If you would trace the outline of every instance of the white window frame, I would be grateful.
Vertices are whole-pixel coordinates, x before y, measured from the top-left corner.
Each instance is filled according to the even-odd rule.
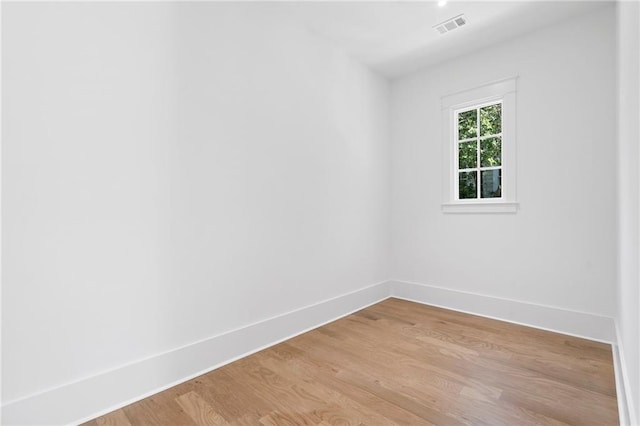
[[[472,89],[459,92],[442,97],[443,151],[443,185],[442,189],[443,197],[442,209],[444,213],[515,213],[518,208],[516,196],[516,89],[517,77],[511,77],[480,86]],[[502,156],[501,166],[502,170],[501,198],[494,198],[458,199],[458,163],[457,138],[458,124],[456,118],[458,113],[466,110],[478,108],[498,101],[502,102],[502,140],[501,144]]]
[[[456,124],[454,127],[454,150],[455,154],[454,165],[455,170],[453,174],[456,178],[453,179],[454,185],[454,195],[455,201],[467,202],[480,200],[493,202],[504,199],[504,193],[499,197],[481,198],[482,184],[482,171],[499,169],[502,170],[502,147],[500,153],[501,161],[499,166],[483,167],[481,164],[481,141],[485,139],[498,137],[502,140],[503,133],[501,131],[497,134],[481,136],[480,131],[480,110],[485,107],[496,105],[500,105],[502,110],[502,99],[479,104],[475,104],[471,106],[454,110],[454,116],[453,120]],[[477,171],[476,184],[476,199],[459,199],[459,181],[458,176],[461,171]],[[460,140],[459,135],[459,115],[469,111],[476,111],[476,136],[468,139]],[[461,169],[459,163],[459,149],[461,143],[467,144],[473,141],[476,145],[476,167],[465,169]],[[501,112],[501,123],[503,115]]]

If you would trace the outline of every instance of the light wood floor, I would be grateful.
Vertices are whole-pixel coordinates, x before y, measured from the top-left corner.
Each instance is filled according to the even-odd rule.
[[[527,425],[531,424],[618,425],[618,419],[611,346],[600,343],[395,299],[389,299],[376,305],[223,367],[185,383],[94,420],[86,425],[433,425]]]

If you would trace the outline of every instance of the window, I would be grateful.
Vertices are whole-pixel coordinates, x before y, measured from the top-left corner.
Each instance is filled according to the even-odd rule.
[[[515,197],[515,78],[511,78],[470,90],[443,97],[443,124],[444,128],[443,151],[446,156],[443,179],[445,183],[443,202],[443,212],[448,213],[465,213],[470,212],[503,213],[514,212],[518,209]]]
[[[502,198],[501,183],[502,165],[502,132],[502,101],[456,111],[456,125],[455,134],[457,158],[457,170],[456,191],[457,199]]]

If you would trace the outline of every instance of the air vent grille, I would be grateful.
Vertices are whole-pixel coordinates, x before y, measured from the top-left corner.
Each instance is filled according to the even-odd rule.
[[[466,24],[467,22],[466,17],[462,14],[447,20],[433,27],[441,34],[446,33]]]

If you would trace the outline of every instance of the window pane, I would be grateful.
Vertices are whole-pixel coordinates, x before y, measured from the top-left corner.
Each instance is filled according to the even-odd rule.
[[[501,198],[501,169],[496,169],[494,170],[489,170],[481,171],[481,198]]]
[[[487,106],[480,109],[480,128],[481,136],[493,135],[496,134],[501,133],[501,104],[496,104],[494,105]]]
[[[476,184],[477,180],[477,171],[472,171],[470,172],[459,172],[459,199],[473,199],[477,198],[477,188]]]
[[[462,140],[472,138],[477,136],[477,110],[472,110],[458,114],[458,140]]]
[[[477,145],[476,141],[469,142],[459,143],[459,153],[458,151],[459,159],[459,169],[473,168],[477,168]]]
[[[480,148],[481,150],[480,155],[481,167],[486,167],[501,166],[501,137],[496,137],[494,138],[488,138],[480,141]]]

